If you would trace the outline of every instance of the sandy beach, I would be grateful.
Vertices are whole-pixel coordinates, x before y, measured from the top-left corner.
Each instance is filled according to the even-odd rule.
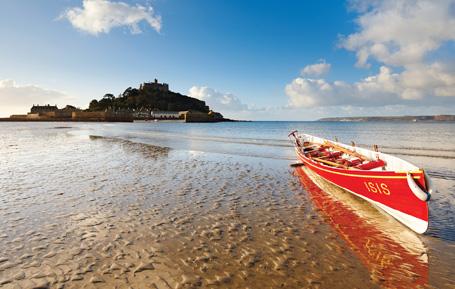
[[[0,289],[444,289],[455,288],[455,0],[225,1],[116,0],[0,0],[0,233]]]
[[[173,149],[122,139],[90,135],[85,129],[51,124],[22,125],[19,129],[2,125],[2,147],[0,224],[0,288],[382,288],[450,288],[453,284],[453,242],[438,238],[413,236],[400,241],[389,236],[400,235],[404,228],[393,220],[379,221],[384,215],[360,202],[360,208],[340,208],[339,194],[325,196],[323,202],[333,202],[342,215],[356,213],[363,229],[372,231],[367,245],[357,242],[359,234],[351,235],[354,224],[350,226],[319,205],[321,194],[312,179],[301,180],[285,159],[250,157],[190,150]],[[365,253],[373,250],[369,263],[365,261]],[[397,260],[397,247],[404,251]],[[387,234],[381,227],[393,227]],[[391,273],[388,266],[392,264],[397,267]]]

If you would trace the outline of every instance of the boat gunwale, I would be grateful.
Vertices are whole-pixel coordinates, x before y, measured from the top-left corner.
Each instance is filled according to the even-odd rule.
[[[335,144],[354,151],[358,153],[364,155],[356,150],[359,149],[363,151],[367,151],[371,153],[376,153],[381,156],[383,156],[387,163],[387,159],[398,161],[404,165],[414,168],[410,170],[384,170],[380,171],[370,170],[364,170],[355,168],[349,169],[334,167],[318,162],[307,156],[299,150],[299,146],[294,142],[294,147],[297,153],[297,154],[310,161],[318,166],[322,169],[326,168],[335,173],[343,173],[344,175],[357,176],[362,177],[370,173],[374,176],[375,175],[386,176],[384,173],[391,174],[403,174],[402,178],[406,178],[407,173],[420,175],[424,173],[424,170],[400,158],[387,154],[380,152],[375,152],[366,148],[355,147],[341,143],[332,141],[322,138],[317,137],[307,134],[298,134],[298,136],[308,137],[314,139],[324,141]],[[325,145],[322,143],[314,143],[320,146]],[[420,176],[412,176],[416,179],[420,179]],[[365,173],[367,174],[363,174],[357,175],[354,173]]]
[[[322,170],[327,171],[331,173],[338,174],[355,177],[372,178],[401,178],[406,179],[408,172],[392,171],[390,170],[383,171],[361,170],[352,170],[334,167],[332,167],[316,161],[306,156],[302,153],[300,151],[296,146],[295,149],[298,155],[305,159],[308,164],[316,167]],[[423,170],[419,169],[420,170],[410,171],[414,179],[419,179],[421,178],[420,174],[423,174]],[[419,175],[413,175],[417,173]]]

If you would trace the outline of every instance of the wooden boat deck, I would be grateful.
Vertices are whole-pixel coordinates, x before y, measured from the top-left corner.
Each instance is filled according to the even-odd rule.
[[[369,170],[384,168],[386,164],[384,161],[379,158],[375,160],[369,159],[359,153],[326,141],[324,144],[320,144],[305,142],[301,148],[300,148],[304,155],[310,159],[328,166],[346,169]]]

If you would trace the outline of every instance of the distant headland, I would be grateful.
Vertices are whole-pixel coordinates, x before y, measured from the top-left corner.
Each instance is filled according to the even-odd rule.
[[[370,122],[379,121],[402,122],[442,122],[440,121],[449,122],[455,122],[455,115],[432,115],[428,116],[373,116],[365,117],[367,116],[353,117],[344,117],[322,118],[317,121],[340,122]]]
[[[147,82],[143,83],[137,88],[128,87],[125,91],[116,97],[112,93],[105,94],[100,100],[94,99],[90,102],[88,109],[81,109],[68,105],[60,109],[55,105],[33,105],[27,114],[17,115],[12,115],[8,118],[0,118],[0,121],[97,121],[120,122],[144,121],[155,120],[168,120],[186,122],[209,122],[232,121],[223,117],[221,113],[212,111],[204,101],[174,92],[169,90],[169,85],[166,83],[159,83],[156,78],[153,82]]]

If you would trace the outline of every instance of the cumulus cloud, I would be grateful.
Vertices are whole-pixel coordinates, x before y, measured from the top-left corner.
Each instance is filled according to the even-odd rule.
[[[143,6],[138,4],[134,6],[129,5],[123,2],[114,2],[107,0],[83,0],[82,7],[74,7],[67,10],[60,16],[61,19],[65,18],[76,28],[94,35],[102,33],[109,33],[112,28],[125,26],[130,28],[131,33],[135,34],[143,32],[142,31],[138,23],[144,22],[151,26],[154,29],[159,32],[161,28],[161,17],[154,14],[154,9],[150,6]]]
[[[358,66],[369,66],[369,60],[373,59],[381,64],[379,71],[373,75],[352,83],[340,81],[328,81],[322,78],[316,73],[312,73],[314,65],[306,66],[302,71],[301,76],[294,79],[285,88],[285,93],[289,96],[289,107],[311,107],[351,105],[360,107],[392,105],[448,105],[454,107],[455,93],[455,71],[453,64],[439,61],[434,57],[431,63],[425,57],[431,53],[436,51],[445,43],[455,40],[455,0],[442,0],[438,1],[420,0],[407,1],[401,0],[379,0],[361,1],[351,1],[351,7],[360,13],[357,22],[360,30],[341,39],[341,46],[356,53]],[[317,78],[308,78],[313,75]]]
[[[455,75],[448,70],[451,68],[440,63],[435,63],[431,65],[420,65],[415,67],[411,70],[406,70],[400,73],[393,73],[391,68],[384,66],[381,67],[378,74],[367,77],[355,83],[349,83],[341,81],[336,81],[330,82],[324,79],[315,79],[300,77],[295,79],[285,87],[285,92],[289,97],[289,106],[297,108],[302,107],[333,106],[338,105],[371,106],[378,106],[399,104],[418,105],[453,103],[453,98],[455,95]]]
[[[304,76],[319,76],[324,75],[328,73],[331,67],[331,65],[330,64],[325,62],[325,60],[322,60],[318,63],[314,64],[305,66],[301,71],[301,75]]]
[[[455,2],[451,0],[415,0],[411,1],[405,0],[389,0],[379,1],[375,0],[365,1],[351,1],[351,6],[361,14],[356,21],[359,27],[359,31],[341,39],[340,46],[357,53],[357,66],[368,66],[368,59],[373,58],[387,65],[404,66],[421,63],[425,55],[437,49],[446,41],[455,40]]]
[[[315,79],[300,77],[295,79],[285,87],[285,91],[289,98],[290,106],[298,108],[303,107],[309,108],[310,107],[339,105],[343,105],[347,103],[351,105],[381,104],[384,99],[392,100],[395,92],[397,88],[398,76],[394,74],[386,67],[382,67],[378,75],[366,78],[359,82],[352,84],[340,81],[329,82],[323,79]]]
[[[218,111],[240,111],[247,110],[248,106],[240,101],[240,99],[233,94],[229,93],[220,92],[212,88],[204,86],[194,86],[189,89],[189,96],[205,101],[213,110]]]
[[[0,80],[0,103],[2,104],[0,108],[0,114],[6,116],[17,113],[26,113],[33,104],[39,104],[50,103],[52,104],[59,103],[70,98],[65,93],[40,87],[35,85],[18,85],[14,80],[6,79],[4,80]]]

